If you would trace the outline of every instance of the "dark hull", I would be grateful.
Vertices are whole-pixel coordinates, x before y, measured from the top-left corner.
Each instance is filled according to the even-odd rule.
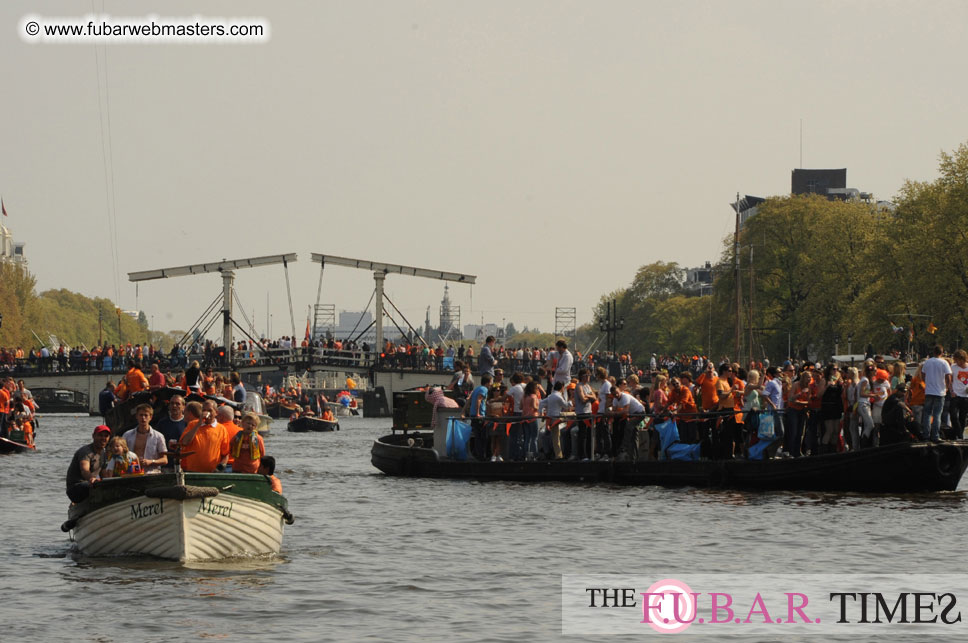
[[[0,438],[0,454],[19,453],[32,450],[30,446],[26,444],[5,438]]]
[[[281,419],[290,417],[295,412],[301,410],[299,406],[295,405],[287,405],[277,402],[275,402],[266,404],[266,412],[268,416],[274,419]]]
[[[302,417],[289,422],[288,426],[288,430],[292,432],[330,432],[339,430],[339,423],[335,421],[329,421],[316,418],[306,417]]]
[[[840,454],[760,461],[730,460],[618,462],[614,461],[552,462],[486,462],[439,459],[432,446],[432,434],[386,435],[373,443],[370,462],[387,475],[417,477],[474,479],[478,480],[603,482],[631,485],[685,486],[769,490],[851,491],[898,493],[955,490],[968,464],[968,441],[938,444],[923,443],[899,444]],[[415,447],[406,446],[408,439],[415,439]]]
[[[44,414],[89,414],[90,410],[87,404],[80,404],[65,402],[52,402],[41,405],[38,411]]]

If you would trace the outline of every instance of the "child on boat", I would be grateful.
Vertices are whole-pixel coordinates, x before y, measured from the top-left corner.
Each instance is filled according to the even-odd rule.
[[[271,490],[282,495],[282,486],[280,481],[274,474],[276,464],[274,456],[263,456],[260,460],[258,474],[262,475],[267,477],[271,486]]]
[[[241,421],[241,430],[230,440],[230,454],[234,459],[232,467],[232,471],[236,473],[257,473],[260,466],[260,461],[265,451],[264,441],[257,431],[259,419],[256,413],[245,413]]]
[[[139,475],[143,473],[141,469],[138,457],[135,453],[129,450],[127,443],[122,436],[113,436],[109,442],[106,451],[109,458],[105,464],[101,472],[101,478],[118,477],[129,475]]]

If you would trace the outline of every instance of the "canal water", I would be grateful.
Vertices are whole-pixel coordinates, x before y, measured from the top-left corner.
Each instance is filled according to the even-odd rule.
[[[40,422],[37,453],[0,457],[0,641],[168,641],[201,639],[271,641],[554,641],[562,637],[561,602],[562,574],[631,574],[652,579],[694,573],[964,573],[966,482],[956,492],[905,496],[815,493],[762,493],[571,484],[524,484],[388,478],[369,465],[371,441],[388,430],[389,420],[347,418],[338,434],[288,434],[283,421],[275,421],[267,443],[297,522],[287,528],[279,558],[186,565],[148,559],[91,559],[76,555],[60,526],[66,519],[65,473],[74,450],[89,440],[96,418],[47,415]],[[745,640],[738,633],[724,639]]]

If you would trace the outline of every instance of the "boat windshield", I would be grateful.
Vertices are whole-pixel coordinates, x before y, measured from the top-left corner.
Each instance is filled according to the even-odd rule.
[[[265,407],[263,399],[259,393],[252,391],[246,391],[246,400],[244,404],[244,410],[248,412],[253,412],[260,415],[265,415]]]

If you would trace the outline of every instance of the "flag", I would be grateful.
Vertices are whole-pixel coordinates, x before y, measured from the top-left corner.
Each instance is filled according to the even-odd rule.
[[[933,323],[929,322],[927,329],[928,334],[934,334],[938,329]]]
[[[895,325],[893,321],[889,321],[890,324],[894,333],[899,333],[903,331],[903,327],[902,327]]]
[[[307,317],[307,322],[305,334],[305,340],[309,340],[311,336],[310,323],[309,317],[308,319]]]
[[[911,343],[912,341],[913,343],[915,334],[913,325],[912,324],[909,328],[909,332],[908,336]]]
[[[5,204],[3,204],[2,197],[0,197],[0,208],[2,208],[2,212],[3,216],[8,216],[8,214],[5,208]]]

